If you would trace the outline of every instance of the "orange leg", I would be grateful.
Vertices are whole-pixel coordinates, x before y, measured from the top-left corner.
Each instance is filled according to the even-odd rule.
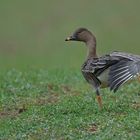
[[[100,109],[102,109],[102,99],[100,95],[97,95],[97,99]]]
[[[138,80],[140,83],[140,76],[138,76]]]

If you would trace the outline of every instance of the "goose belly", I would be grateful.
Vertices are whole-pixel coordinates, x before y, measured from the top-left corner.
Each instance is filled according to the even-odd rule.
[[[108,82],[109,76],[109,71],[110,69],[109,68],[107,69],[104,71],[103,70],[103,74],[102,72],[98,77],[98,78],[101,82],[101,88],[104,88],[109,86],[109,80]]]

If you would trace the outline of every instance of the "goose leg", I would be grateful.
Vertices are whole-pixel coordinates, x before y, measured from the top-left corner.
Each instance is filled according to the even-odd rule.
[[[96,92],[96,96],[98,104],[100,108],[101,110],[102,108],[102,99],[99,92],[99,89],[97,87]]]
[[[138,81],[140,82],[140,74],[138,77]]]

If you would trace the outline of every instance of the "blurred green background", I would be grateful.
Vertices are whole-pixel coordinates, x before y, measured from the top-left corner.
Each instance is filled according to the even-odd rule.
[[[84,47],[84,44],[75,42],[64,42],[65,38],[73,32],[76,28],[81,27],[85,27],[91,30],[96,35],[97,39],[98,54],[108,53],[114,50],[126,51],[128,52],[140,54],[140,15],[139,17],[140,9],[140,0],[115,0],[117,1],[109,0],[62,0],[58,1],[54,0],[23,0],[25,1],[17,0],[1,0],[0,5],[0,68],[3,69],[16,68],[25,69],[30,67],[51,69],[54,68],[79,68],[84,60],[86,56],[86,47]]]

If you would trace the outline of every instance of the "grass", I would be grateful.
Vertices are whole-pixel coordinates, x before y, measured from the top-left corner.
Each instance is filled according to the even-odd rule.
[[[102,95],[104,106],[103,110],[99,110],[97,103],[95,99],[95,93],[85,81],[82,76],[78,71],[68,70],[49,70],[41,69],[39,70],[31,69],[25,72],[18,70],[13,69],[6,72],[1,73],[0,78],[0,92],[1,90],[0,99],[0,139],[31,139],[29,140],[40,139],[66,139],[75,140],[79,139],[88,140],[98,139],[102,140],[111,139],[116,140],[121,139],[125,140],[132,139],[140,139],[140,127],[139,123],[140,111],[140,102],[139,83],[135,83],[127,85],[120,89],[118,93],[114,94],[107,89],[102,89]]]

